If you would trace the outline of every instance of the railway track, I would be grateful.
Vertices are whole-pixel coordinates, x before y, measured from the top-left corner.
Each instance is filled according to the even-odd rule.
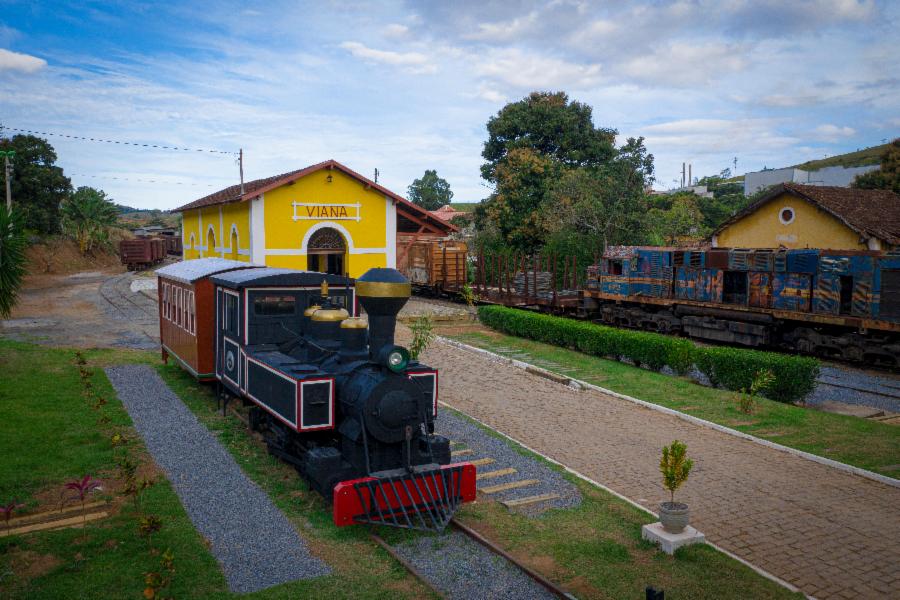
[[[485,548],[491,553],[502,558],[531,580],[542,588],[552,597],[571,600],[575,597],[516,559],[497,545],[474,530],[454,518],[450,521],[450,526],[481,546]],[[377,534],[374,528],[370,533],[370,537],[404,567],[410,573],[435,593],[438,597],[449,599],[448,595],[436,586],[434,582],[404,557],[393,547]]]

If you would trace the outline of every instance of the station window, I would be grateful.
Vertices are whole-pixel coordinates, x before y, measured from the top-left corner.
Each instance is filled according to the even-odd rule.
[[[295,310],[295,297],[290,295],[265,295],[254,297],[254,314],[260,316],[281,316],[294,314]]]

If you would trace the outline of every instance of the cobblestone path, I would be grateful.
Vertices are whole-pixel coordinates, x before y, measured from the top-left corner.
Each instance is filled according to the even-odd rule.
[[[658,464],[660,448],[674,439],[685,441],[696,464],[689,480],[677,495],[692,506],[692,523],[714,543],[789,582],[815,598],[900,598],[900,489],[854,475],[592,391],[578,391],[477,354],[435,342],[422,358],[440,370],[441,400],[624,495],[656,512],[656,506],[666,495],[659,480]]]

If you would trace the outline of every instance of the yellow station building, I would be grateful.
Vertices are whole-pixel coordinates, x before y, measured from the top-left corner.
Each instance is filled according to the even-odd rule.
[[[751,248],[816,248],[850,250],[875,250],[886,251],[900,247],[900,196],[888,190],[874,190],[786,183],[776,186],[756,202],[723,223],[712,235],[712,247]]]
[[[398,232],[409,244],[420,235],[447,235],[457,228],[334,160],[330,160],[296,171],[249,182],[224,189],[176,209],[182,216],[184,260],[206,257],[220,257],[270,266],[319,271],[357,277],[372,267],[396,267],[398,252]]]

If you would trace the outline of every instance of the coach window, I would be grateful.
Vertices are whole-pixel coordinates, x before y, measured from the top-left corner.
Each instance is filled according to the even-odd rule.
[[[226,332],[236,336],[238,335],[238,307],[237,296],[226,293],[224,296],[224,328]]]
[[[260,316],[278,316],[293,315],[295,312],[295,297],[290,295],[262,295],[254,297],[254,314]]]

